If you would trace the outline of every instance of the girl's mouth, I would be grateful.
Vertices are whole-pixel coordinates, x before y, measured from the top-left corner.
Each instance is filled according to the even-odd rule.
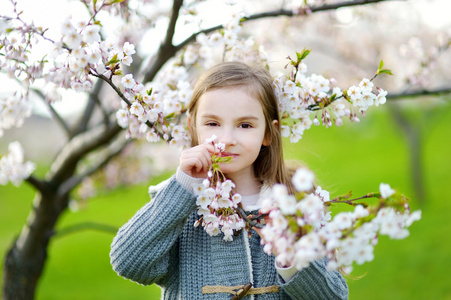
[[[236,154],[227,152],[222,152],[221,155],[221,157],[233,157],[231,158],[235,157],[237,157],[240,155]]]

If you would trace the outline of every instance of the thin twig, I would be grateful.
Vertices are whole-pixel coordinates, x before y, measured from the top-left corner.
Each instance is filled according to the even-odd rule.
[[[94,73],[91,72],[90,74],[103,80],[109,84],[126,104],[129,106],[133,105],[131,103],[120,90],[110,79],[103,75]]]
[[[342,198],[338,197],[337,197],[329,201],[328,201],[323,202],[328,204],[331,203],[343,203],[348,204],[352,206],[353,206],[357,205],[354,202],[354,201],[371,198],[378,198],[378,193],[369,193],[365,195],[364,196],[348,200],[339,200]]]
[[[441,95],[450,94],[451,92],[451,87],[443,87],[445,88],[441,88],[433,90],[426,90],[426,89],[407,92],[387,94],[386,98],[390,98],[392,100],[404,98],[408,98],[426,96],[437,95]]]
[[[109,125],[109,116],[103,107],[100,101],[99,96],[104,81],[100,80],[97,80],[92,91],[89,94],[88,100],[88,104],[86,105],[85,110],[83,114],[78,123],[78,128],[76,134],[83,132],[87,129],[90,120],[93,114],[95,104],[98,105],[103,115],[104,119],[104,125],[108,127]]]
[[[36,88],[30,88],[30,90],[36,93],[42,101],[46,104],[49,109],[51,114],[57,122],[63,129],[66,133],[66,134],[69,138],[71,134],[71,130],[66,122],[54,108],[52,104],[48,101],[47,101],[45,96],[42,91]]]
[[[265,226],[253,220],[257,218],[255,218],[249,219],[247,215],[243,209],[239,206],[237,207],[237,211],[240,216],[244,221],[247,224],[251,227],[260,228],[260,229],[264,227]]]
[[[85,230],[94,230],[108,233],[115,234],[117,233],[118,229],[117,227],[105,224],[98,223],[92,222],[84,222],[86,223],[81,223],[69,226],[59,230],[55,231],[54,231],[52,235],[56,238],[59,238],[64,236],[70,234]]]

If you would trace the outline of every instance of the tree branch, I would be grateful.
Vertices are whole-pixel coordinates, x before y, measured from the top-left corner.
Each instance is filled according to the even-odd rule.
[[[61,126],[66,133],[66,134],[69,138],[71,135],[71,131],[68,125],[64,120],[49,102],[47,101],[45,96],[42,91],[36,88],[30,88],[30,90],[31,90],[37,94],[42,101],[46,104],[49,109],[51,114],[53,117]]]
[[[58,192],[59,195],[63,195],[70,192],[74,188],[83,181],[83,179],[91,175],[105,166],[111,159],[120,154],[125,147],[133,140],[130,139],[118,145],[109,147],[105,154],[99,159],[98,163],[79,175],[75,175],[70,178],[60,185]]]
[[[435,96],[449,94],[451,93],[451,87],[443,87],[445,88],[441,88],[433,90],[424,90],[426,89],[407,92],[397,93],[390,94],[390,93],[387,94],[387,98],[395,100],[399,100],[398,99],[410,97],[410,98],[414,97],[429,96],[433,95]]]
[[[47,188],[46,182],[39,179],[31,175],[29,177],[24,180],[29,183],[31,185],[42,194]]]
[[[319,6],[310,8],[310,13],[313,13],[330,10],[334,10],[343,7],[356,6],[358,5],[371,4],[379,2],[396,1],[400,0],[355,0],[353,1],[345,1],[337,3],[331,4],[326,4]],[[296,14],[291,10],[281,8],[281,9],[251,15],[242,19],[241,23],[253,20],[276,17],[285,16],[289,17],[300,16],[304,16],[306,15],[305,11],[303,14]],[[199,34],[206,34],[223,28],[223,25],[217,25],[194,33],[174,48],[178,51],[188,44],[194,42],[196,38]]]
[[[131,103],[120,90],[110,79],[105,76],[101,74],[90,73],[90,74],[103,80],[109,84],[113,89],[121,98],[125,102],[126,102],[128,106],[131,106]]]
[[[248,216],[244,210],[244,209],[239,206],[237,207],[237,211],[240,216],[248,226],[261,229],[262,228],[265,226],[261,224],[257,221],[254,220],[256,219],[263,219],[263,216],[259,216],[258,218],[248,218]]]
[[[166,35],[163,45],[168,46],[172,46],[172,42],[175,31],[175,27],[178,19],[180,10],[183,4],[183,0],[174,0],[173,5],[172,12],[171,16]]]
[[[95,105],[96,103],[104,116],[105,127],[109,125],[109,117],[103,108],[100,102],[99,98],[99,94],[102,88],[104,80],[97,80],[93,89],[90,93],[88,99],[88,103],[83,114],[78,123],[77,130],[72,136],[76,135],[87,130],[89,122],[93,114]]]
[[[183,0],[174,0],[173,5],[172,12],[165,39],[160,46],[157,54],[155,58],[151,61],[150,65],[150,69],[145,73],[142,82],[144,84],[148,82],[152,81],[155,76],[165,63],[172,57],[173,57],[178,50],[178,48],[174,47],[172,42],[175,31],[175,27],[178,19],[180,10],[183,4]]]
[[[73,225],[67,227],[53,232],[53,236],[56,238],[59,238],[69,234],[84,230],[95,230],[113,234],[117,234],[118,228],[110,225],[92,222],[84,222],[86,223],[81,223]]]
[[[95,127],[84,133],[78,135],[69,141],[62,150],[55,160],[51,167],[49,174],[49,182],[56,187],[67,179],[69,175],[73,174],[79,161],[88,153],[96,149],[109,143],[113,137],[123,130],[122,128],[115,123],[110,127],[101,126]]]
[[[149,70],[144,75],[142,83],[146,83],[152,81],[155,76],[162,66],[181,49],[187,45],[195,41],[196,37],[200,34],[206,34],[220,29],[224,26],[219,25],[204,29],[194,33],[189,37],[176,46],[172,46],[173,29],[172,25],[175,25],[178,15],[182,1],[178,0],[174,0],[173,10],[165,41],[160,47],[156,58],[151,61]],[[352,1],[345,1],[338,3],[321,5],[321,6],[311,8],[310,13],[337,9],[337,8],[361,5],[369,4],[388,1],[400,1],[398,0],[356,0]],[[244,22],[271,17],[287,16],[290,17],[297,16],[300,14],[295,14],[292,10],[282,9],[256,14],[243,18],[242,22]]]

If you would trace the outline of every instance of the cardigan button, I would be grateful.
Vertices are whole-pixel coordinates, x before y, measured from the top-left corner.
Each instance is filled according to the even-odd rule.
[[[235,294],[231,299],[231,300],[235,300],[244,298],[248,293],[252,286],[252,284],[253,283],[249,282],[241,288],[237,290],[236,290]]]

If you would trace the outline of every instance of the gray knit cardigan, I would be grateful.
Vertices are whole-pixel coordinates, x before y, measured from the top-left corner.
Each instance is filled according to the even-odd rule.
[[[252,281],[253,287],[280,286],[280,292],[246,296],[242,299],[348,299],[347,284],[339,272],[326,270],[325,261],[315,261],[307,268],[303,269],[286,283],[276,271],[274,257],[263,252],[259,237],[254,230],[249,238],[247,233],[242,232],[230,242],[224,242],[222,236],[210,237],[201,226],[197,227],[192,226],[198,218],[196,211],[195,196],[187,190],[173,177],[167,186],[157,193],[156,197],[137,212],[135,216],[120,229],[112,243],[110,257],[113,268],[119,275],[141,284],[148,285],[155,283],[162,288],[162,299],[231,299],[232,295],[227,293],[202,294],[202,287],[219,285],[226,286],[244,285]]]

